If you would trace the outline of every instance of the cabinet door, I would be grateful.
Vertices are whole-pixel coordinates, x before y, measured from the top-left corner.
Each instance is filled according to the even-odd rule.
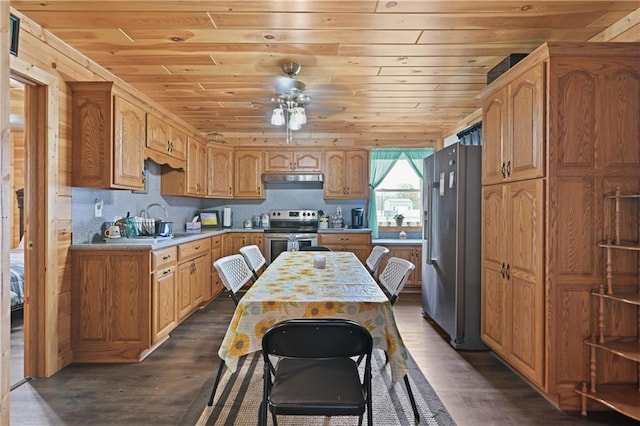
[[[387,263],[389,258],[396,257],[412,262],[416,267],[409,277],[403,291],[420,291],[421,278],[418,273],[418,269],[420,265],[421,259],[416,259],[416,247],[408,245],[389,245],[389,252],[385,257],[380,265],[379,272],[383,270]]]
[[[422,277],[422,246],[413,247],[412,252],[412,258],[411,262],[415,265],[415,268],[410,279],[409,283],[407,284],[414,288],[418,291],[421,291]]]
[[[176,295],[177,293],[177,316],[179,322],[188,316],[192,309],[191,282],[191,277],[193,273],[193,266],[191,261],[187,261],[178,265],[177,286]]]
[[[505,197],[506,185],[492,185],[482,187],[482,205],[481,228],[483,245],[481,250],[482,260],[481,291],[481,336],[483,341],[497,353],[506,358],[507,351],[506,340],[508,336],[506,329],[509,323],[509,303],[507,291],[509,290],[504,274],[506,265],[506,250],[505,221],[507,213]]]
[[[211,278],[210,285],[208,288],[208,294],[205,288],[205,299],[210,300],[212,299],[223,291],[223,284],[215,267],[211,266]],[[218,235],[211,238],[211,256],[210,263],[211,265],[217,260],[222,257],[223,244],[222,241],[223,240],[222,235]]]
[[[152,299],[152,333],[154,342],[159,341],[170,333],[177,325],[176,294],[176,278],[175,267],[171,267],[166,269],[158,271],[153,274]]]
[[[346,168],[347,166],[344,151],[328,151],[325,155],[325,165],[324,188],[324,198],[346,198],[346,187],[345,182]]]
[[[543,179],[536,179],[507,184],[507,223],[506,233],[508,237],[505,275],[509,283],[509,303],[511,308],[510,327],[510,342],[508,358],[519,371],[539,385],[543,385],[544,327],[544,314],[543,245]]]
[[[507,89],[503,88],[491,96],[483,101],[483,124],[482,128],[483,136],[482,148],[483,152],[482,159],[482,181],[484,185],[503,182],[506,176],[506,164],[504,159],[508,156],[507,149],[507,136],[506,95]]]
[[[150,257],[148,251],[122,251],[100,252],[90,251],[74,253],[74,278],[72,282],[72,341],[74,349],[74,362],[84,362],[139,361],[142,353],[151,346],[151,290]]]
[[[241,247],[247,245],[246,238],[246,233],[237,232],[233,232],[224,235],[224,255],[238,254]]]
[[[544,64],[537,65],[522,76],[512,82],[509,86],[508,112],[509,120],[508,136],[510,143],[510,150],[506,166],[508,179],[513,180],[531,179],[543,176],[544,134]]]
[[[234,178],[234,190],[235,198],[241,198],[260,199],[264,198],[264,192],[262,186],[261,176],[262,172],[262,152],[258,151],[240,150],[236,150],[234,157],[235,168],[236,172]]]
[[[144,160],[145,116],[144,110],[120,98],[115,97],[114,125],[114,158],[113,181],[114,185],[129,188],[143,189],[145,184],[144,180],[145,178],[143,170]]]
[[[293,158],[293,152],[289,151],[267,151],[265,154],[265,172],[279,172],[290,171],[294,169]]]
[[[348,151],[346,154],[346,161],[347,165],[346,170],[345,181],[347,189],[347,194],[349,198],[367,198],[368,194],[368,151]]]
[[[193,260],[194,270],[193,274],[191,276],[191,295],[192,299],[191,304],[194,309],[200,305],[205,299],[205,292],[208,292],[208,287],[210,287],[211,273],[211,253],[208,253]]]
[[[146,123],[146,147],[153,150],[164,154],[171,155],[171,151],[170,147],[171,143],[171,127],[167,122],[152,114],[147,114]]]
[[[171,130],[171,135],[169,148],[171,156],[177,159],[182,160],[186,160],[186,151],[188,138],[186,134],[182,131],[174,127]]]
[[[207,148],[207,170],[206,174],[207,184],[207,195],[211,197],[222,198],[233,198],[233,152],[231,149],[223,148],[210,144]]]
[[[292,165],[293,163],[293,170],[299,172],[317,172],[322,171],[322,156],[321,152],[311,151],[297,151],[293,153]]]
[[[204,196],[205,194],[204,180],[206,156],[206,144],[203,143],[194,138],[189,138],[187,145],[187,160],[186,164],[187,170],[187,185],[186,194]]]

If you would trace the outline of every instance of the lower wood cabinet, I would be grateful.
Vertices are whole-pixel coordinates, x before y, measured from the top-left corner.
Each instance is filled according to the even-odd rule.
[[[204,301],[205,287],[211,277],[211,238],[204,239],[179,245],[178,247],[177,288],[177,303],[178,321],[182,321],[187,317]]]
[[[150,252],[142,250],[136,251],[130,250],[116,251],[75,251],[73,256],[72,305],[72,342],[75,362],[132,362],[141,361],[150,353],[151,341],[151,325]]]
[[[223,244],[224,245],[223,254],[225,256],[233,254],[239,254],[239,249],[244,246],[249,245],[257,245],[264,254],[264,245],[263,247],[264,235],[262,232],[231,232],[224,235]]]
[[[124,363],[141,361],[169,337],[169,333],[201,305],[219,293],[222,284],[213,285],[212,264],[212,238],[203,238],[198,240],[152,251],[143,249],[125,250],[73,250],[72,255],[73,268],[72,293],[72,335],[73,361],[79,363]],[[219,254],[221,236],[213,237]]]
[[[422,265],[422,254],[421,241],[413,245],[385,245],[390,250],[383,260],[379,268],[380,273],[386,265],[389,258],[394,257],[402,258],[411,262],[415,265],[415,269],[409,277],[402,292],[421,292],[422,276],[421,263]]]
[[[211,277],[210,284],[206,287],[204,292],[205,296],[205,300],[211,300],[218,295],[224,290],[222,281],[215,267],[211,267]],[[223,246],[222,243],[223,238],[222,235],[218,235],[211,238],[211,264],[223,256],[222,251]]]
[[[362,263],[364,263],[372,250],[371,239],[371,234],[367,232],[358,233],[350,232],[338,232],[336,233],[318,233],[318,245],[327,247],[334,251],[349,251],[354,253]]]
[[[177,264],[177,247],[171,247],[151,252],[152,262],[152,337],[154,343],[155,343],[167,338],[169,334],[178,324],[177,312],[176,308],[177,304],[176,270]]]

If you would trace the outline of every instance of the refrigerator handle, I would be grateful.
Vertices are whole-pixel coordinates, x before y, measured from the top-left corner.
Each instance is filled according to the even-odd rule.
[[[430,265],[433,264],[432,253],[432,227],[433,213],[432,209],[433,207],[432,196],[433,186],[433,182],[429,181],[427,183],[427,190],[425,191],[427,206],[427,208],[424,213],[424,239],[427,241],[426,248],[425,258],[426,264]]]

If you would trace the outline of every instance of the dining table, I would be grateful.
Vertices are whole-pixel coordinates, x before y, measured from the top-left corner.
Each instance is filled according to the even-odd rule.
[[[283,320],[294,318],[343,318],[355,321],[367,328],[373,339],[374,347],[385,351],[388,357],[393,382],[404,379],[408,371],[408,352],[401,338],[389,300],[378,284],[357,257],[350,252],[285,251],[273,261],[240,299],[218,352],[219,356],[231,372],[235,372],[240,358],[252,352],[260,351],[262,338],[268,328]]]

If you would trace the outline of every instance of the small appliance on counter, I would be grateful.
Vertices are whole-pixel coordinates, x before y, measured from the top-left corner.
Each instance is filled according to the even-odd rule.
[[[364,208],[353,208],[351,212],[351,216],[352,216],[351,220],[352,226],[350,226],[354,229],[363,229],[364,227],[364,219],[365,221],[364,214]]]
[[[223,210],[222,219],[222,226],[227,228],[232,227],[232,213],[231,208],[227,207],[226,206]]]

